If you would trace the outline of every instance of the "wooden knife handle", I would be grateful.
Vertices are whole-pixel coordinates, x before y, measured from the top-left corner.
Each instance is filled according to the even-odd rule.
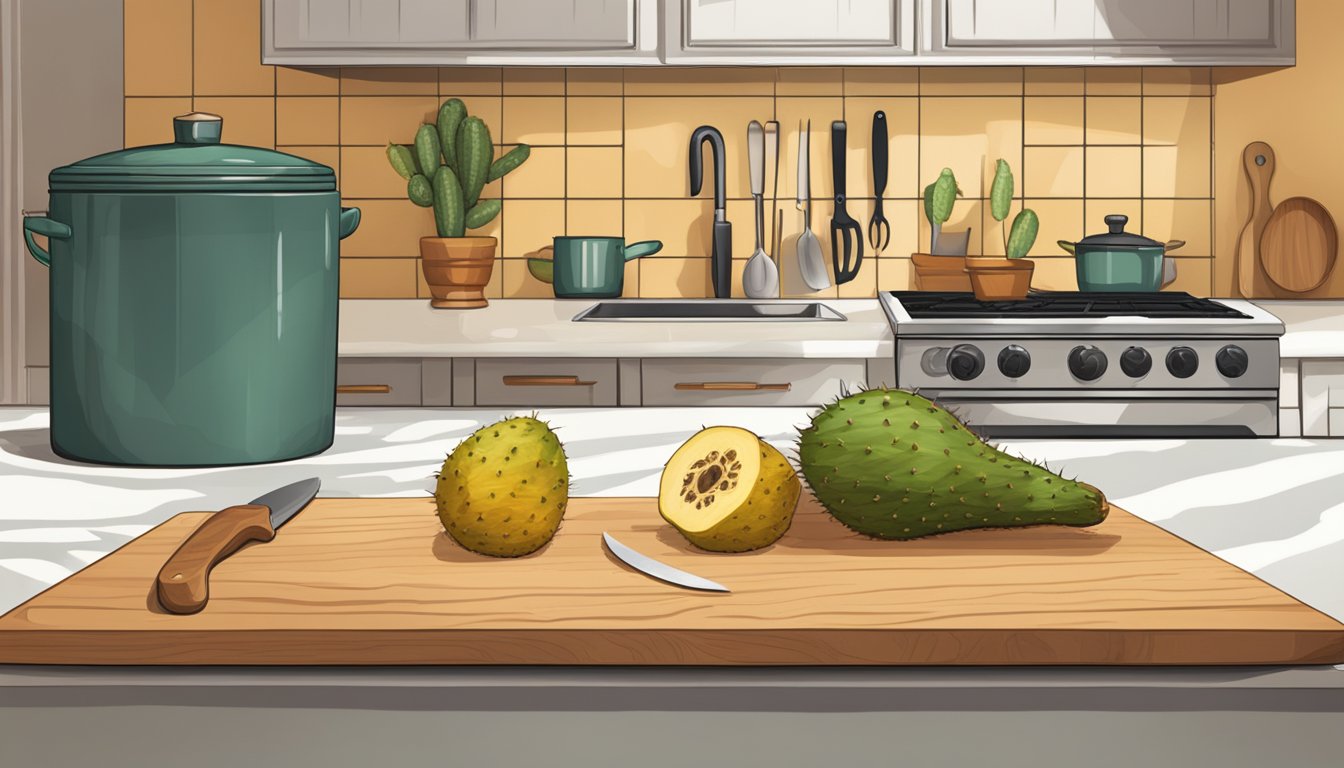
[[[214,513],[190,535],[168,560],[157,577],[157,596],[164,609],[174,614],[191,614],[201,611],[208,599],[208,576],[215,565],[250,541],[269,541],[276,535],[270,520],[270,509],[263,505],[237,505]]]

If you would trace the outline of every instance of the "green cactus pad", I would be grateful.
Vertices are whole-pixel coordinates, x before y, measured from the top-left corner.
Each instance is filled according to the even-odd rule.
[[[530,145],[520,144],[492,163],[489,170],[487,181],[495,181],[521,165],[530,155]]]
[[[996,168],[991,190],[991,214],[996,221],[1003,222],[1007,217],[1010,210],[1014,189],[1014,179],[1009,165],[1005,160],[999,159],[996,164]]]
[[[472,116],[464,119],[458,131],[457,144],[457,154],[459,177],[464,200],[464,205],[468,208],[474,207],[485,184],[494,155],[494,148],[488,128],[480,118]]]
[[[1022,258],[1029,252],[1037,237],[1039,229],[1039,221],[1036,213],[1031,209],[1024,209],[1015,217],[1010,229],[1006,252],[1008,258]]]
[[[967,529],[1043,525],[1092,526],[1104,521],[1110,507],[1099,490],[1064,478],[1030,462],[1006,454],[987,444],[938,404],[909,391],[868,390],[843,398],[821,410],[800,434],[799,459],[803,474],[819,502],[843,524],[862,534],[881,539],[909,539]]]
[[[446,166],[439,166],[432,180],[433,204],[437,230],[440,237],[462,237],[465,233],[465,208],[463,202],[461,189],[457,178],[452,169]]]
[[[433,203],[433,194],[431,182],[422,174],[416,173],[408,180],[407,189],[407,196],[416,205],[422,207],[431,207]]]
[[[440,165],[439,159],[440,155],[438,136],[433,126],[423,123],[417,131],[414,143],[416,159],[422,173],[428,176],[432,176]]]
[[[416,167],[411,151],[405,146],[389,143],[386,148],[386,152],[390,165],[403,178],[409,180],[416,172]]]
[[[459,127],[467,112],[465,104],[461,99],[451,98],[444,101],[438,112],[436,126],[444,162],[456,172],[458,168],[456,153],[457,144],[456,139]]]
[[[494,219],[500,212],[502,205],[500,200],[494,199],[480,201],[466,213],[465,220],[466,227],[472,229],[484,226]]]

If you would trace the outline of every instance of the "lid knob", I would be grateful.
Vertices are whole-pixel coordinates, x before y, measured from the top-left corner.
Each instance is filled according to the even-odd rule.
[[[1112,214],[1104,216],[1104,221],[1108,226],[1110,234],[1120,234],[1124,232],[1124,228],[1127,223],[1128,219],[1127,215],[1117,214]]]
[[[222,129],[222,117],[214,114],[199,112],[194,112],[189,114],[175,117],[173,122],[175,142],[181,144],[220,144]]]

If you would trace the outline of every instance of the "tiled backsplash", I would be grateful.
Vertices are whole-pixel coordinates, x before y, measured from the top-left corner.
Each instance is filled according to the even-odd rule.
[[[819,295],[871,296],[879,289],[910,287],[909,254],[926,248],[929,230],[919,203],[920,190],[946,165],[954,169],[965,197],[957,201],[948,231],[972,227],[972,253],[1002,254],[1002,233],[985,204],[996,158],[1010,162],[1026,204],[1040,214],[1041,232],[1030,256],[1037,261],[1035,287],[1075,289],[1072,261],[1055,244],[1104,230],[1104,214],[1126,213],[1132,230],[1160,240],[1183,239],[1176,288],[1208,295],[1212,280],[1212,89],[1209,69],[1035,68],[358,68],[303,70],[259,65],[259,15],[253,0],[125,0],[125,140],[128,147],[171,140],[171,116],[199,109],[223,115],[226,142],[273,147],[335,167],[344,199],[365,212],[360,230],[342,244],[341,295],[378,298],[429,296],[417,265],[418,237],[435,234],[430,211],[413,206],[383,155],[387,141],[409,143],[420,121],[432,120],[441,99],[459,95],[486,122],[497,142],[532,144],[530,161],[483,193],[505,199],[503,212],[486,233],[499,237],[501,257],[486,295],[493,297],[549,296],[549,287],[529,276],[523,257],[559,234],[603,234],[664,241],[663,252],[627,264],[626,296],[709,296],[710,190],[690,199],[687,165],[689,135],[701,123],[719,127],[728,146],[728,217],[734,224],[735,282],[755,245],[744,138],[749,119],[781,122],[778,194],[786,238],[801,230],[794,206],[799,121],[811,120],[813,222],[829,258],[828,222],[831,210],[830,122],[848,120],[848,208],[866,230],[872,194],[869,146],[872,113],[884,109],[890,130],[890,178],[886,194],[893,239],[878,259],[867,258],[857,280]]]

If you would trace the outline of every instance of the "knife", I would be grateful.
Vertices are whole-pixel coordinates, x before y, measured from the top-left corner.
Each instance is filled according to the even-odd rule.
[[[604,542],[613,555],[631,567],[655,579],[686,588],[706,591],[731,592],[728,588],[718,583],[681,570],[644,555],[622,544],[608,533],[604,532],[603,537]]]
[[[173,614],[192,614],[201,611],[208,599],[208,577],[214,566],[250,541],[271,541],[277,530],[305,507],[316,495],[320,487],[320,479],[310,478],[275,489],[255,499],[248,504],[232,506],[214,513],[195,529],[167,561],[159,573],[156,582],[157,598],[164,609]]]

